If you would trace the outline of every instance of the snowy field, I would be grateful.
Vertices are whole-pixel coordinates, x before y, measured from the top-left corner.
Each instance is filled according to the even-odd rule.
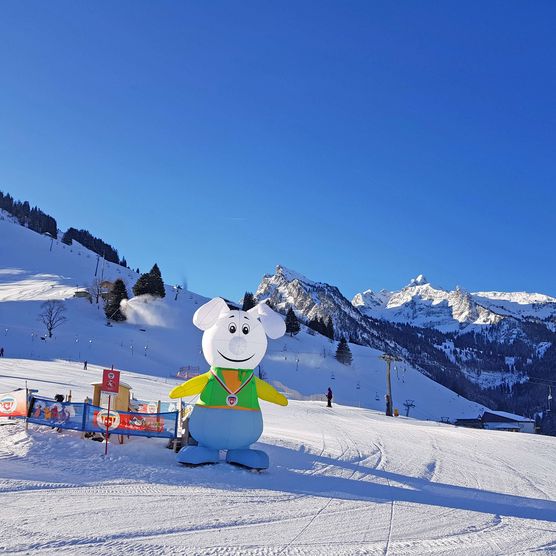
[[[388,418],[373,410],[342,406],[327,409],[322,402],[292,401],[286,409],[264,403],[265,431],[258,445],[270,454],[271,469],[257,474],[224,463],[198,468],[180,467],[163,440],[133,438],[124,445],[111,444],[108,459],[103,459],[103,444],[81,439],[79,433],[63,432],[31,425],[26,433],[22,423],[0,426],[0,551],[7,554],[190,554],[408,555],[419,554],[498,555],[556,553],[556,439],[534,435],[459,429],[452,426],[403,418]],[[75,401],[90,393],[89,383],[99,377],[100,367],[90,366],[86,372],[77,363],[0,359],[0,391],[19,386],[25,378],[45,396],[72,390]],[[133,386],[139,398],[163,399],[175,382],[143,374],[123,373],[122,379]]]

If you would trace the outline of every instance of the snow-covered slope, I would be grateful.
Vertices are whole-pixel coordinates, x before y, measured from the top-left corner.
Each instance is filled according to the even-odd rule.
[[[200,351],[201,332],[192,325],[192,314],[206,299],[187,291],[180,293],[177,300],[169,287],[164,300],[133,298],[128,307],[129,321],[107,327],[102,307],[89,303],[86,299],[73,297],[74,292],[90,283],[97,267],[97,256],[79,245],[67,246],[54,240],[50,251],[51,240],[7,220],[0,221],[0,345],[4,347],[7,357],[47,360],[87,361],[91,364],[108,366],[166,377],[174,376],[180,367],[191,366],[204,370],[207,366]],[[337,402],[382,410],[384,406],[385,382],[385,368],[377,350],[353,345],[354,362],[348,368],[334,359],[336,345],[324,337],[308,333],[305,326],[298,335],[269,342],[269,350],[260,367],[268,379],[297,398],[321,398],[328,387],[332,386]],[[456,418],[480,413],[483,407],[461,397],[419,373],[412,366],[400,364],[394,373],[393,396],[395,406],[404,412],[403,403],[406,399],[416,400],[412,415],[427,419]],[[57,329],[53,338],[44,340],[44,327],[38,320],[41,304],[45,299],[65,299],[68,321]],[[138,275],[120,266],[106,263],[98,267],[97,273],[108,279],[122,278],[130,291]],[[320,291],[320,285],[314,284],[315,289],[304,297],[309,305],[311,296]],[[358,311],[343,297],[346,309],[356,315]],[[291,283],[302,278],[290,275]]]
[[[501,315],[512,316],[521,319],[529,319],[541,321],[554,324],[556,321],[556,298],[544,294],[521,292],[494,292],[475,292],[471,295],[482,305]]]
[[[102,305],[90,304],[86,299],[73,297],[75,292],[89,286],[96,277],[111,281],[121,277],[129,293],[138,276],[135,272],[115,264],[98,260],[97,255],[76,243],[71,246],[38,234],[6,219],[0,219],[0,343],[5,349],[6,356],[51,359],[86,360],[128,369],[134,368],[164,375],[176,372],[181,365],[202,365],[203,359],[199,352],[200,333],[191,325],[192,314],[205,299],[191,292],[183,292],[175,302],[173,292],[168,288],[166,300],[135,299],[130,301],[128,312],[130,322],[107,327]],[[41,340],[45,335],[45,328],[38,318],[43,301],[52,299],[65,300],[67,321],[55,330],[54,338]]]
[[[31,425],[26,433],[22,423],[0,427],[0,550],[9,554],[81,554],[270,555],[344,556],[351,555],[434,555],[466,556],[552,554],[556,548],[556,483],[553,479],[556,439],[535,435],[465,429],[400,417],[388,418],[372,410],[337,405],[329,410],[323,402],[293,401],[286,408],[264,403],[265,432],[256,446],[270,453],[271,468],[257,475],[225,464],[194,468],[180,467],[163,440],[132,437],[122,445],[111,443],[108,458],[103,458],[103,445],[80,438],[80,434]],[[85,371],[76,363],[0,359],[0,390],[27,377],[31,385],[50,395],[72,388],[75,398],[90,394],[89,382],[100,373],[100,366]],[[172,385],[159,378],[126,372],[123,376],[141,398],[159,399]]]

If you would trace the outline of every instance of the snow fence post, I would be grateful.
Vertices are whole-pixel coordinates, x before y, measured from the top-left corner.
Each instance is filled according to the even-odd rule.
[[[88,408],[89,404],[85,402],[84,405],[83,415],[82,422],[82,426],[81,430],[84,432],[85,432],[88,413]]]

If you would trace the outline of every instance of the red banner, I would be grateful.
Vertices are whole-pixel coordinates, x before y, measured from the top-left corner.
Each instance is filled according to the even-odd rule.
[[[25,389],[19,390],[3,394],[0,394],[0,416],[5,417],[27,417],[27,394]]]
[[[107,419],[109,419],[108,426],[108,430],[114,432],[117,428],[117,431],[131,431],[158,432],[164,432],[164,418],[159,416],[134,415],[129,413],[122,413],[111,410],[108,417],[108,410],[102,410],[94,412],[94,420],[97,426],[102,429],[107,429]]]

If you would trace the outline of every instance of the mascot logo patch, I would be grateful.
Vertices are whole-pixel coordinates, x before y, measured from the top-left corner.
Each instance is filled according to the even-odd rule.
[[[110,411],[109,415],[107,410],[102,410],[98,412],[96,418],[98,426],[104,429],[108,428],[109,430],[118,428],[120,424],[120,416],[118,412]]]
[[[8,395],[4,395],[0,400],[0,411],[7,413],[12,413],[16,410],[17,406],[17,401],[14,396]]]

